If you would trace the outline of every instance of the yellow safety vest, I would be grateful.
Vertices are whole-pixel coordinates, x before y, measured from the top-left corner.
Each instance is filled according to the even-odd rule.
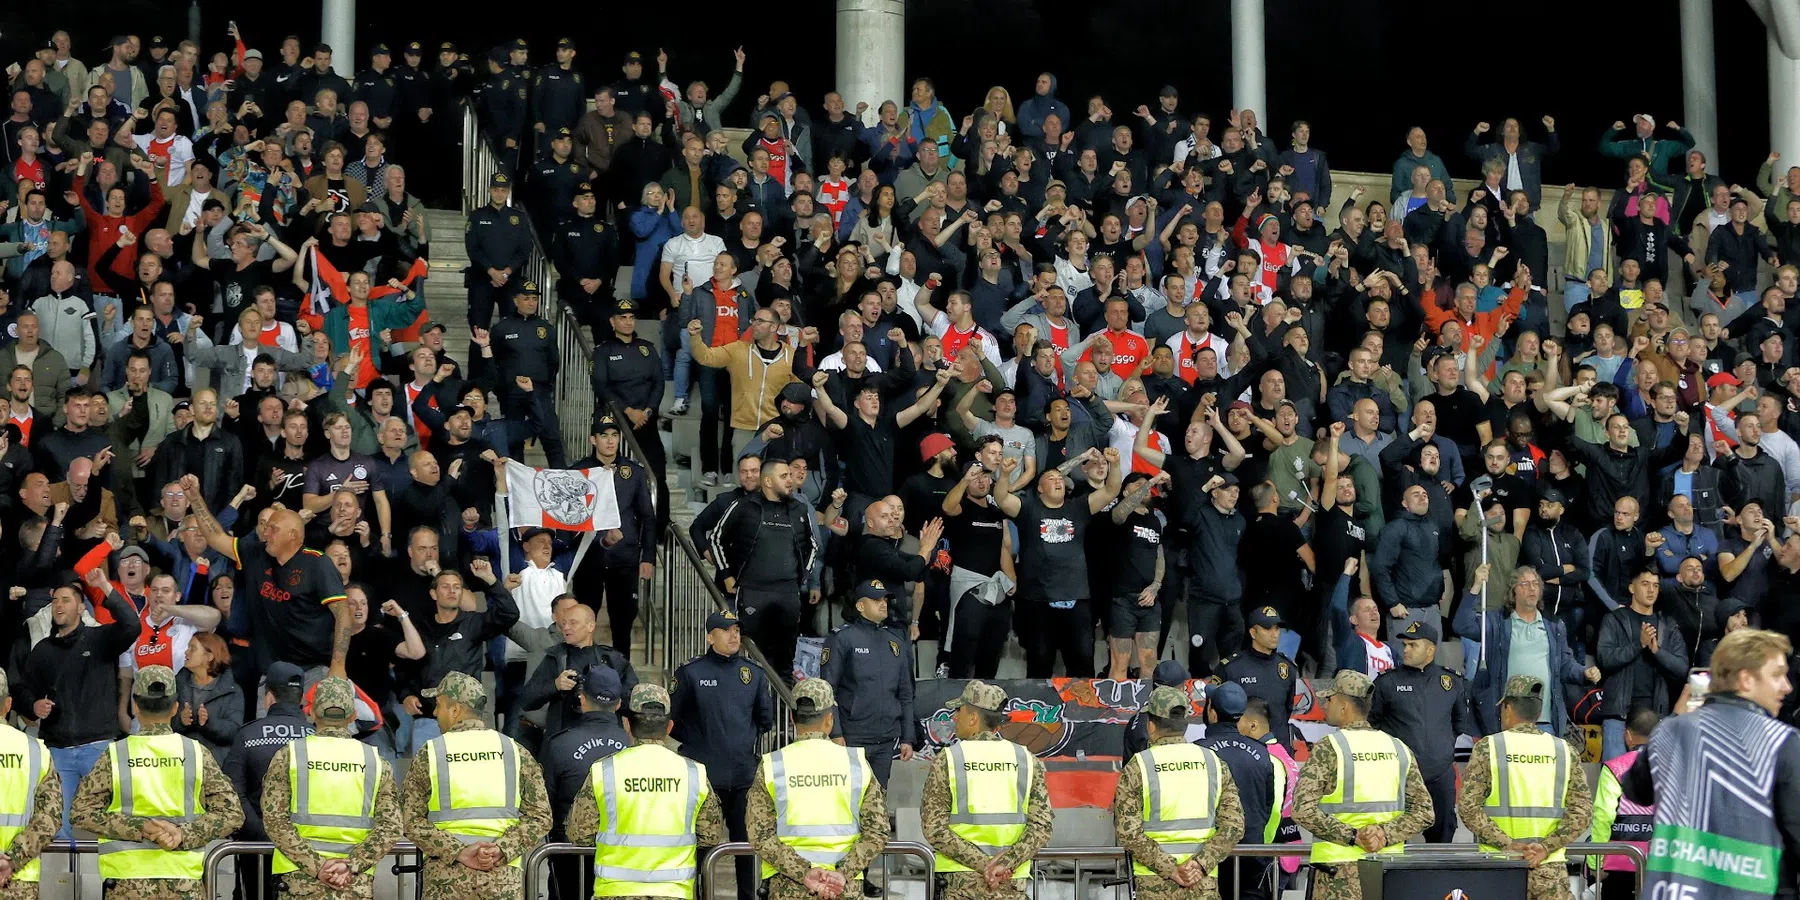
[[[107,810],[131,817],[157,817],[183,826],[201,818],[206,812],[202,800],[202,747],[185,736],[171,733],[150,736],[134,735],[111,744],[113,795]],[[104,879],[201,879],[203,872],[203,851],[165,851],[157,843],[116,840],[101,836],[98,842],[98,872]]]
[[[1037,761],[1024,747],[1007,740],[957,741],[946,752],[950,792],[949,829],[990,856],[997,855],[1018,842],[1024,833],[1031,786]],[[935,871],[940,873],[972,871],[942,852],[936,856]],[[1031,865],[1029,859],[1014,870],[1014,878],[1031,877]]]
[[[1266,825],[1263,839],[1263,843],[1274,843],[1274,838],[1279,830],[1286,799],[1288,780],[1288,771],[1283,761],[1270,752],[1269,756],[1273,771],[1274,791],[1272,809]]]
[[[1569,746],[1556,736],[1538,732],[1530,734],[1502,732],[1488,736],[1486,740],[1490,769],[1490,787],[1482,808],[1500,830],[1516,840],[1534,841],[1551,834],[1565,814],[1565,801],[1571,764]],[[1560,863],[1566,861],[1566,851],[1559,850],[1547,858],[1547,862]],[[1483,845],[1482,850],[1496,851],[1502,848]]]
[[[12,727],[0,724],[0,850],[10,852],[17,837],[28,824],[34,809],[36,792],[42,780],[50,758],[46,746],[40,741]],[[35,859],[12,874],[13,881],[34,883],[39,881],[39,861]]]
[[[776,837],[812,865],[834,870],[860,836],[859,819],[863,799],[873,778],[862,749],[842,747],[828,740],[814,739],[795,742],[763,757],[764,783],[774,802]],[[762,878],[769,878],[777,872],[766,860],[762,866]]]
[[[467,844],[490,841],[520,822],[518,751],[514,741],[490,729],[449,732],[426,743],[425,759],[429,760],[431,789],[426,820],[433,826]],[[517,856],[508,862],[514,868],[521,866]]]
[[[1382,732],[1370,729],[1336,731],[1327,738],[1335,752],[1337,781],[1334,790],[1319,801],[1321,811],[1354,828],[1387,823],[1400,818],[1405,809],[1405,782],[1413,761],[1410,752],[1400,740]],[[1355,861],[1367,856],[1358,846],[1331,843],[1321,839],[1315,841],[1309,860],[1313,863],[1329,864]],[[1403,844],[1392,844],[1379,852],[1388,856],[1403,853]]]
[[[1199,853],[1205,843],[1216,831],[1215,817],[1220,796],[1220,761],[1212,750],[1190,743],[1182,742],[1151,746],[1134,757],[1142,779],[1141,793],[1144,836],[1156,842],[1163,851],[1183,862]],[[1156,875],[1156,871],[1134,860],[1134,872],[1139,875]],[[1209,874],[1217,876],[1216,866]]]
[[[365,840],[373,825],[373,810],[383,763],[373,747],[349,738],[313,735],[289,743],[288,776],[290,789],[289,815],[296,832],[321,858],[342,858]],[[277,849],[273,857],[272,872],[279,875],[299,868]]]
[[[697,871],[697,823],[701,807],[711,792],[703,765],[680,756],[662,744],[639,744],[618,752],[598,762],[590,776],[601,817],[595,839],[594,896],[658,896],[692,898]]]

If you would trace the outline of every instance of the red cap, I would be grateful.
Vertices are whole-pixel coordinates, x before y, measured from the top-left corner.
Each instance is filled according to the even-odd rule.
[[[936,456],[946,450],[952,449],[954,445],[952,440],[948,435],[941,433],[932,433],[922,439],[920,446],[922,461],[928,463]]]
[[[1734,375],[1728,372],[1722,372],[1712,376],[1707,380],[1706,385],[1710,390],[1724,384],[1729,384],[1735,387],[1742,385],[1742,381]]]

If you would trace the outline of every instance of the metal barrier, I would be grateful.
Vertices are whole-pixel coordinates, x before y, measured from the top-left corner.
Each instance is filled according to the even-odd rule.
[[[922,881],[925,886],[924,900],[934,900],[934,883],[935,853],[928,845],[916,842],[900,841],[889,841],[881,851],[880,857],[901,856],[916,858],[923,863],[924,869]],[[754,850],[750,844],[742,842],[730,842],[710,848],[703,856],[699,866],[699,872],[704,890],[696,893],[698,897],[712,897],[714,872],[720,859],[726,857],[754,856]],[[885,878],[883,887],[887,886]]]
[[[83,900],[83,878],[78,861],[81,856],[98,854],[98,844],[97,840],[70,840],[68,841],[55,841],[44,847],[40,854],[40,883],[48,883],[51,873],[42,861],[43,855],[54,853],[66,854],[68,858],[68,873],[73,900]]]
[[[219,896],[222,862],[229,858],[254,856],[259,857],[273,856],[274,846],[268,841],[224,841],[211,845],[206,849],[203,859],[203,895],[210,900]],[[385,858],[409,855],[420,856],[419,848],[411,842],[404,839],[397,841]],[[402,869],[397,861],[394,870],[397,874],[417,873],[418,865]],[[423,897],[422,881],[415,877],[415,896]],[[422,865],[422,856],[418,862]]]

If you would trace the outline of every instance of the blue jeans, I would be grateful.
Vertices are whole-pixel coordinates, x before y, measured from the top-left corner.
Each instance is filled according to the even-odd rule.
[[[73,840],[73,833],[70,818],[73,797],[81,779],[93,769],[99,759],[110,745],[109,741],[99,741],[88,744],[65,748],[50,748],[52,762],[63,785],[63,812],[62,825],[57,835],[58,841]]]
[[[410,754],[416,755],[425,743],[443,734],[435,718],[428,716],[419,716],[412,719]]]
[[[674,395],[677,400],[684,400],[688,399],[693,378],[693,369],[695,365],[689,348],[684,342],[676,352],[673,361],[672,379],[674,384]]]
[[[1464,660],[1463,673],[1466,680],[1472,683],[1478,671],[1480,660],[1480,641],[1464,637],[1460,639],[1464,653]]]
[[[1622,719],[1607,718],[1602,721],[1602,762],[1610,760],[1626,752],[1625,740],[1626,722]]]

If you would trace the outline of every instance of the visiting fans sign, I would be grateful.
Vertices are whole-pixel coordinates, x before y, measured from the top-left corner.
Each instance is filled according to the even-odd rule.
[[[586,532],[606,531],[619,528],[621,523],[611,470],[600,467],[589,469],[537,469],[509,459],[506,464],[508,525],[515,528],[547,528],[555,530]]]

